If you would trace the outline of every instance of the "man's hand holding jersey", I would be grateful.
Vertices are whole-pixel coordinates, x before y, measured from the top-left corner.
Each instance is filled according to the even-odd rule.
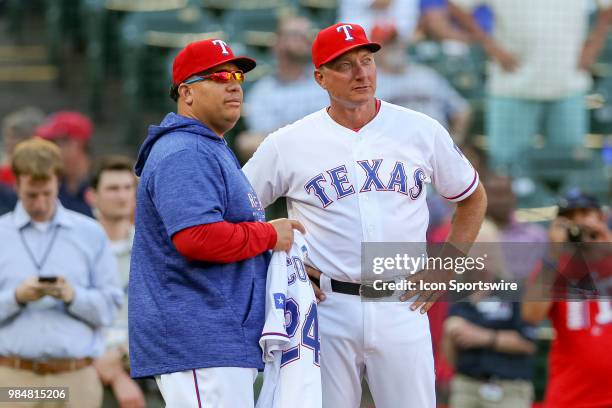
[[[303,234],[307,233],[306,232],[304,227],[299,221],[283,218],[268,222],[274,227],[277,235],[277,240],[274,249],[276,251],[289,251],[293,244],[294,239],[293,230],[297,230]]]

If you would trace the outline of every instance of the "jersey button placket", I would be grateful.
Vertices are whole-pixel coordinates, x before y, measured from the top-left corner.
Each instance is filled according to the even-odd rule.
[[[367,220],[368,210],[369,210],[368,205],[369,198],[367,196],[368,192],[360,192],[361,188],[365,182],[365,176],[358,162],[360,160],[367,160],[367,152],[365,157],[363,152],[362,143],[363,137],[358,132],[353,143],[353,157],[354,173],[356,176],[357,185],[355,187],[359,207],[361,228],[362,228],[362,240],[366,242],[372,239],[371,235],[365,224],[365,220]]]

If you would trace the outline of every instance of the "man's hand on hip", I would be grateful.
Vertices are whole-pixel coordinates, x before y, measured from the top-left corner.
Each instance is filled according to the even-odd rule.
[[[324,301],[326,297],[320,288],[320,283],[320,278],[322,274],[319,270],[310,266],[306,265],[305,267],[308,275],[311,279],[310,279],[313,290],[318,303]],[[318,284],[315,282],[319,282]]]
[[[415,282],[416,286],[414,290],[407,290],[399,299],[404,302],[409,300],[416,296],[417,296],[410,308],[413,312],[419,309],[422,314],[427,313],[435,303],[445,292],[444,290],[433,290],[432,288],[439,286],[435,284],[443,283],[447,284],[452,277],[452,273],[430,269],[428,269],[411,276],[407,280]]]

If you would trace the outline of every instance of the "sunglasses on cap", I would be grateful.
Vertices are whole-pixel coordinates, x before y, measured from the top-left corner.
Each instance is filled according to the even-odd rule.
[[[238,70],[236,71],[223,71],[215,72],[211,74],[199,76],[195,76],[191,78],[184,81],[185,84],[190,84],[202,81],[207,79],[211,79],[215,82],[222,83],[226,83],[230,82],[233,78],[239,83],[243,83],[245,80],[245,75],[243,71]]]

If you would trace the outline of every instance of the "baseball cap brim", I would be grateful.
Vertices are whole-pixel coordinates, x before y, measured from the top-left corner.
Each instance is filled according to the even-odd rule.
[[[229,58],[225,60],[219,61],[213,65],[210,66],[199,72],[208,70],[227,63],[233,63],[241,70],[246,73],[252,70],[256,67],[256,61],[248,57],[242,56],[238,56],[240,57]]]
[[[224,62],[231,62],[235,63],[237,67],[245,73],[250,71],[254,69],[256,66],[256,61],[253,59],[244,56],[240,56],[233,59]]]
[[[597,210],[602,209],[598,199],[586,194],[582,194],[574,196],[567,196],[560,199],[558,203],[558,215],[564,215],[572,211],[576,210],[597,209]]]
[[[334,53],[329,56],[324,60],[320,62],[317,68],[337,58],[343,54],[354,49],[361,47],[367,48],[374,53],[380,50],[383,47],[379,43],[375,42],[369,42],[365,43],[355,44],[342,49]]]
[[[204,72],[224,64],[229,63],[233,63],[241,70],[246,73],[252,70],[256,67],[256,61],[250,57],[240,56],[218,61],[211,65],[207,65],[198,67],[195,72],[191,72],[182,79],[174,84],[177,85],[186,80],[193,75]]]

